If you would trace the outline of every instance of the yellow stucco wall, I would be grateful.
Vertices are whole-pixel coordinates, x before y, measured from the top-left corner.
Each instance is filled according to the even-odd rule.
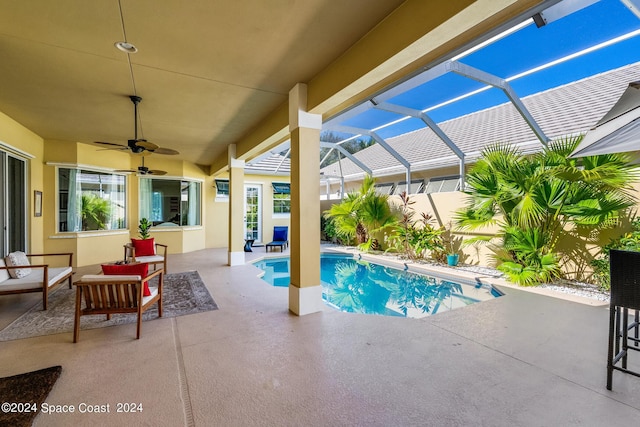
[[[205,243],[207,247],[220,248],[227,247],[229,220],[228,218],[229,204],[228,200],[220,200],[216,201],[216,195],[217,191],[215,187],[215,179],[224,179],[228,180],[228,174],[223,175],[208,177],[205,182],[203,192],[207,207],[204,220],[206,225],[205,230]]]
[[[224,200],[216,199],[215,179],[228,179],[228,174],[222,174],[215,177],[211,177],[207,180],[205,185],[208,209],[206,213],[206,246],[218,248],[227,247],[228,243],[228,201]],[[261,188],[262,202],[261,208],[262,220],[262,243],[268,243],[273,239],[273,226],[288,226],[290,221],[290,215],[274,215],[273,212],[272,182],[290,183],[290,176],[252,175],[245,174],[245,185],[256,185]]]
[[[433,216],[432,224],[436,227],[444,227],[450,230],[453,223],[455,212],[465,204],[466,195],[463,192],[449,192],[429,194],[416,194],[410,195],[411,206],[417,214],[416,218],[423,212]],[[479,245],[464,247],[462,245],[462,241],[469,238],[480,235],[496,235],[497,227],[489,227],[479,232],[469,232],[453,231],[454,249],[461,254],[461,262],[468,264],[483,265],[492,265],[491,252],[486,245]],[[390,196],[390,203],[400,204],[400,196]]]
[[[39,156],[30,161],[30,168],[39,173],[39,187],[43,192],[43,216],[37,219],[41,224],[39,229],[32,227],[31,240],[37,243],[32,247],[37,247],[46,252],[74,252],[74,265],[78,266],[91,265],[123,258],[123,247],[130,239],[139,237],[137,228],[139,219],[138,201],[139,191],[139,177],[134,173],[127,175],[127,204],[126,219],[129,229],[73,233],[65,232],[58,232],[57,196],[58,192],[57,171],[59,167],[77,167],[91,169],[136,169],[141,163],[141,157],[117,150],[104,150],[92,145],[39,139]],[[166,156],[157,155],[145,157],[145,165],[151,169],[159,169],[167,171],[166,179],[187,179],[199,181],[203,185],[202,200],[202,226],[166,228],[152,227],[151,234],[158,243],[167,244],[169,253],[180,253],[204,249],[206,245],[205,233],[206,213],[212,203],[207,204],[210,199],[206,183],[208,177],[202,169],[196,165]]]
[[[262,242],[267,243],[273,240],[273,226],[288,226],[290,221],[290,215],[286,214],[282,214],[274,215],[273,210],[273,192],[271,184],[273,182],[290,183],[290,177],[278,176],[245,175],[245,185],[257,185],[261,186],[262,190]]]

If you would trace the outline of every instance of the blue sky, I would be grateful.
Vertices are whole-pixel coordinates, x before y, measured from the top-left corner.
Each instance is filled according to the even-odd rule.
[[[463,63],[506,79],[536,67],[640,29],[640,19],[633,14],[618,0],[601,0],[593,5],[539,28],[532,24],[459,60]],[[526,76],[509,81],[518,96],[522,97],[599,73],[640,61],[640,34],[626,40]],[[389,100],[393,103],[421,110],[435,106],[441,103],[480,88],[485,85],[467,78],[450,73]],[[429,111],[429,115],[437,122],[443,121],[506,102],[507,98],[501,90],[493,88],[457,102]],[[344,123],[350,125],[371,129],[396,120],[402,116],[378,110],[371,110]],[[379,135],[386,138],[424,127],[423,123],[416,119],[409,119],[400,123],[378,130]]]

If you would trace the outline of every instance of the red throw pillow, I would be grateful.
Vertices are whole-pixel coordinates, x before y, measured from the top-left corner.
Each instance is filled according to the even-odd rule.
[[[151,256],[156,255],[155,251],[155,247],[154,238],[150,238],[148,239],[131,239],[135,250],[135,256]]]
[[[102,270],[103,274],[108,275],[138,275],[143,278],[148,275],[148,263],[138,263],[136,264],[105,265],[102,265]],[[152,296],[148,286],[148,282],[145,281],[143,284],[144,285],[143,296]]]

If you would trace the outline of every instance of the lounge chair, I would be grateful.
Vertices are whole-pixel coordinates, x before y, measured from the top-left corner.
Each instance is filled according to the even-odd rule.
[[[288,246],[288,226],[274,226],[273,241],[265,245],[265,250],[268,251],[277,247],[282,251]]]

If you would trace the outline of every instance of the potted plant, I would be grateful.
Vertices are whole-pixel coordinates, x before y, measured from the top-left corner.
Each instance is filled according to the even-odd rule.
[[[459,255],[455,253],[451,253],[447,254],[447,264],[450,266],[457,266],[459,258]]]
[[[139,227],[138,228],[141,239],[145,240],[150,238],[150,233],[149,231],[152,225],[151,222],[149,222],[147,218],[142,218],[139,223]]]
[[[142,218],[139,222],[138,228],[140,239],[136,239],[132,238],[130,245],[131,250],[127,252],[125,263],[131,261],[135,262],[137,257],[154,256],[156,255],[155,244],[154,238],[150,237],[150,230],[152,223],[146,218]],[[128,259],[130,255],[131,259]]]
[[[455,252],[454,245],[454,237],[452,231],[452,224],[453,223],[449,222],[446,228],[446,230],[443,234],[443,239],[446,247],[447,253],[447,264],[450,266],[457,266],[459,259],[459,254]]]

